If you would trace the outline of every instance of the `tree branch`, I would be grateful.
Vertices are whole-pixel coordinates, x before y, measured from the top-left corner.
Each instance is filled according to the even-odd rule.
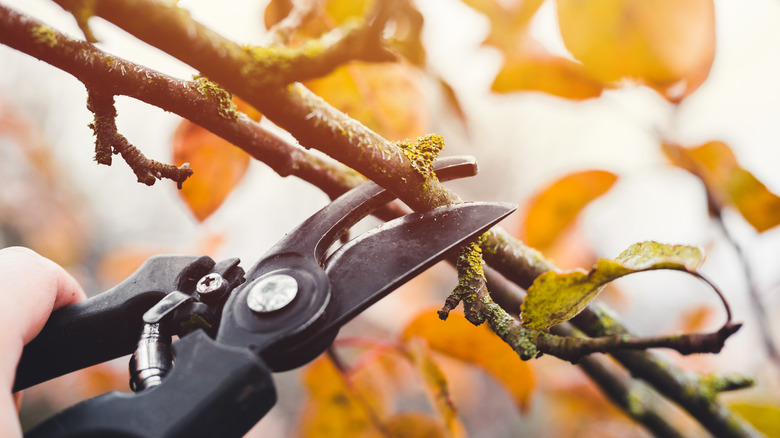
[[[225,39],[190,18],[187,12],[172,5],[148,0],[91,0],[92,12],[103,17],[144,41],[191,65],[210,78],[256,107],[278,125],[292,133],[305,147],[316,147],[336,159],[354,168],[397,195],[415,210],[423,210],[460,201],[458,196],[441,185],[439,181],[416,171],[409,159],[398,147],[330,106],[299,84],[277,87],[279,83],[326,72],[333,68],[329,63],[368,58],[348,50],[340,52],[333,47],[347,47],[348,36],[326,44],[309,59],[317,67],[307,73],[296,74],[292,68],[270,71],[273,80],[264,78],[265,58],[288,61],[293,65],[306,54],[282,51],[283,56],[267,51],[253,51]],[[712,399],[711,394],[705,397],[696,385],[681,384],[675,380],[681,372],[650,353],[627,351],[613,353],[633,374],[643,378],[683,406],[713,432],[732,431],[731,436],[742,436],[750,433],[750,428]],[[529,284],[539,273],[555,268],[540,255],[500,232],[488,234],[483,246],[488,259],[506,275],[512,276],[521,286]],[[527,357],[535,356],[536,346],[525,342],[515,326],[517,322],[489,299],[481,311],[497,334]],[[44,28],[29,29],[26,36],[36,43],[35,47],[59,45]],[[0,40],[9,46],[16,47],[7,32],[10,11],[3,7]],[[606,327],[619,326],[612,318],[599,315],[596,322]],[[228,119],[218,115],[220,106],[211,101],[209,118]],[[223,127],[226,135],[233,135],[238,124],[231,120]],[[73,7],[74,0],[57,0],[61,5]],[[129,71],[140,80],[144,72]],[[111,94],[131,94],[131,89],[123,93],[109,89]],[[627,333],[621,326],[619,332],[606,335]],[[191,104],[185,100],[177,100],[182,105]],[[168,105],[152,103],[167,110]],[[84,55],[75,52],[75,60]],[[81,80],[90,86],[91,80]],[[61,61],[67,64],[74,59]]]
[[[152,186],[158,179],[167,178],[177,182],[178,188],[181,189],[182,184],[193,172],[186,164],[180,167],[174,165],[161,163],[146,157],[123,136],[118,133],[115,120],[117,114],[114,105],[114,96],[89,88],[87,106],[94,115],[94,121],[90,126],[93,130],[96,137],[95,160],[100,164],[111,165],[112,159],[112,154],[120,154],[136,175],[139,182]]]
[[[74,76],[89,88],[110,95],[125,95],[177,114],[207,129],[246,151],[255,158],[265,163],[282,176],[296,176],[320,188],[333,198],[366,181],[364,177],[340,163],[313,154],[300,147],[292,145],[266,130],[242,114],[234,113],[232,117],[224,117],[229,108],[225,108],[225,102],[214,98],[198,81],[184,81],[110,55],[83,41],[74,40],[39,22],[0,5],[0,42],[43,61]]]

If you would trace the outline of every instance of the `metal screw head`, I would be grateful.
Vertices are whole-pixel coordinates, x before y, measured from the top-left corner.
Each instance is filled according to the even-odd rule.
[[[251,287],[247,297],[247,305],[253,311],[259,313],[266,313],[278,310],[288,305],[297,295],[298,287],[297,281],[291,276],[284,274],[276,274],[257,280]]]
[[[212,299],[218,299],[227,289],[227,283],[222,276],[216,273],[210,273],[200,279],[197,284],[196,290],[203,301],[208,301]]]

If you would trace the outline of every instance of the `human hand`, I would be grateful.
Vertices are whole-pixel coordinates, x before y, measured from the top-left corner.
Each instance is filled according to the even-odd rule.
[[[53,310],[72,304],[86,298],[84,291],[75,279],[60,266],[29,249],[18,247],[0,248],[0,295],[5,307],[0,328],[0,437],[21,437],[22,433],[18,418],[18,398],[11,394],[17,365],[24,346],[40,332]]]

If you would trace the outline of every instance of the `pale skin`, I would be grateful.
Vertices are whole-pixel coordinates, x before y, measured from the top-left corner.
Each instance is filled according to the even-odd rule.
[[[11,247],[0,249],[0,297],[3,303],[2,328],[0,332],[0,437],[22,437],[22,431],[18,419],[18,411],[19,395],[11,393],[17,365],[24,345],[32,340],[41,330],[53,310],[75,303],[86,298],[84,291],[75,279],[62,267],[27,248]]]

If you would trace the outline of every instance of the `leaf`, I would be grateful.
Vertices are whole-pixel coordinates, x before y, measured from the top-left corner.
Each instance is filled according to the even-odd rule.
[[[264,11],[264,23],[266,29],[270,29],[290,14],[293,9],[293,4],[292,0],[271,0],[267,5]]]
[[[421,85],[421,76],[410,64],[362,64],[342,66],[326,77],[308,81],[306,84],[312,91],[337,108],[363,123],[369,128],[392,140],[401,140],[409,138],[416,138],[426,131],[427,117]]]
[[[528,290],[527,296],[521,307],[521,316],[524,324],[530,328],[545,330],[553,326],[569,320],[578,314],[596,297],[606,284],[618,278],[632,273],[663,269],[678,270],[691,273],[695,273],[703,258],[701,251],[696,247],[664,244],[649,241],[634,244],[622,253],[613,261],[602,259],[588,272],[582,270],[563,273],[550,271],[539,276]]]
[[[615,174],[601,170],[588,170],[569,174],[559,179],[535,195],[530,202],[522,229],[520,234],[529,245],[542,251],[553,244],[556,239],[576,218],[585,206],[596,198],[607,192],[614,184],[617,179]]]
[[[426,340],[430,348],[437,352],[481,368],[498,380],[510,393],[521,411],[526,410],[535,385],[534,375],[528,363],[520,361],[514,351],[485,326],[476,327],[471,324],[461,314],[451,313],[446,322],[440,320],[433,309],[419,315],[403,330],[402,339],[408,340],[414,337],[420,337]]]
[[[238,111],[245,114],[252,120],[258,123],[262,117],[262,113],[248,103],[241,99],[237,97],[233,97],[233,101]]]
[[[322,356],[310,364],[303,373],[304,387],[309,397],[301,415],[301,429],[303,437],[358,436],[375,428],[368,410],[371,409],[380,416],[387,410],[386,401],[368,373],[363,378],[354,380],[351,385],[347,385],[344,377],[326,356]],[[359,396],[355,391],[359,391]]]
[[[715,42],[714,6],[712,0],[664,0],[648,1],[626,0],[556,0],[559,25],[564,43],[571,54],[585,66],[592,75],[606,83],[630,78],[651,87],[673,102],[679,102],[698,88],[708,76],[714,58]]]
[[[733,411],[746,420],[759,431],[768,437],[776,437],[780,436],[780,405],[772,404],[734,403],[729,406]]]
[[[241,180],[248,169],[250,158],[248,154],[225,140],[191,122],[183,120],[174,134],[173,160],[178,166],[188,162],[194,173],[183,186],[179,193],[197,220],[201,222],[215,212]]]
[[[727,205],[734,206],[746,220],[759,232],[763,232],[780,224],[780,197],[773,193],[751,173],[740,166],[734,154],[726,143],[716,141],[712,141],[691,149],[672,144],[664,144],[662,149],[674,164],[694,174],[702,180],[710,198],[715,203],[714,208],[718,211]]]
[[[486,16],[490,22],[490,32],[483,44],[499,49],[504,56],[503,64],[492,85],[492,91],[502,93],[520,91],[539,91],[557,96],[575,100],[581,100],[600,96],[606,86],[603,82],[591,76],[583,66],[568,59],[550,53],[529,34],[529,24],[544,0],[535,0],[515,2],[502,2],[495,0],[461,0],[466,4]]]
[[[384,431],[374,431],[362,438],[444,438],[448,436],[439,423],[439,422],[427,415],[416,412],[409,412],[395,415],[389,418],[384,424]]]
[[[505,60],[492,85],[492,91],[502,93],[517,91],[540,91],[548,94],[575,100],[583,100],[600,96],[605,88],[605,84],[591,76],[582,65],[564,58],[543,53],[532,56],[515,56]]]
[[[679,324],[680,326],[680,331],[688,333],[703,331],[707,326],[716,314],[716,309],[709,305],[703,304],[686,310],[681,315]]]
[[[421,338],[414,338],[407,341],[407,345],[410,358],[418,371],[423,378],[427,393],[444,424],[444,427],[449,437],[465,437],[465,431],[459,419],[457,411],[453,401],[450,396],[446,377],[432,356],[427,344]]]
[[[483,43],[497,48],[506,54],[515,52],[527,38],[527,26],[545,0],[528,0],[509,2],[504,2],[496,0],[461,0],[468,6],[486,16],[490,22],[490,33]]]

